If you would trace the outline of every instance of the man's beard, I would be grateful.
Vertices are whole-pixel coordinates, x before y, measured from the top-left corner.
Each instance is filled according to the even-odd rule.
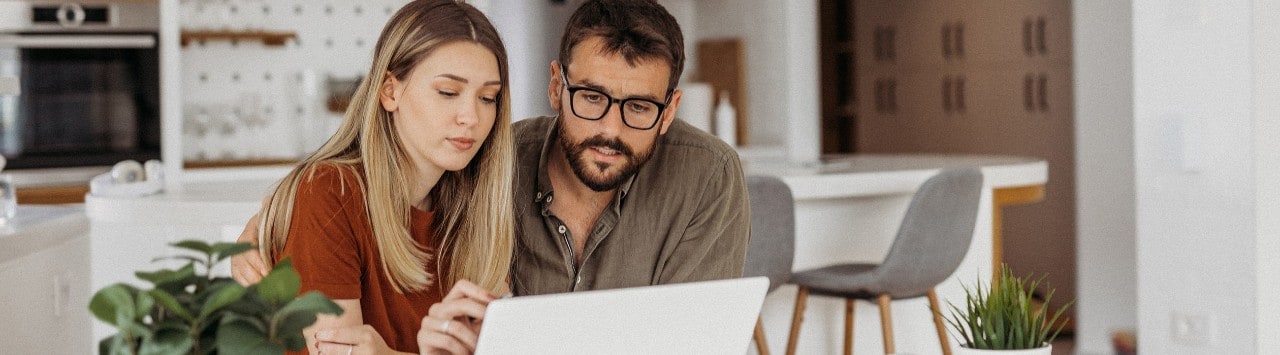
[[[639,168],[650,159],[659,135],[654,134],[654,144],[647,150],[639,153],[616,137],[612,138],[606,138],[600,135],[593,136],[578,142],[573,142],[571,138],[567,133],[562,120],[557,122],[557,138],[572,170],[579,180],[594,191],[601,192],[616,189],[629,178],[638,172]],[[605,163],[596,163],[596,168],[603,172],[603,176],[592,175],[588,170],[589,165],[594,163],[588,161],[587,151],[594,147],[602,147],[616,151],[626,158],[613,175],[608,172],[610,165]],[[560,120],[567,119],[562,114]]]

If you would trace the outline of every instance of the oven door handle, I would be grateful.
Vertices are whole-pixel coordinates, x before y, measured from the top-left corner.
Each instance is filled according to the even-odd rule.
[[[150,35],[8,35],[0,34],[0,48],[6,47],[29,48],[153,48],[157,45],[155,37]]]

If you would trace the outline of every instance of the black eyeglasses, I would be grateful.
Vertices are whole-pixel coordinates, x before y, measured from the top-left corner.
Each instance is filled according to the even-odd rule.
[[[670,100],[672,92],[668,90],[666,102],[662,103],[642,98],[634,98],[616,99],[598,90],[586,87],[576,86],[570,86],[567,77],[565,65],[561,65],[562,80],[570,96],[570,106],[573,114],[583,119],[590,120],[600,120],[605,116],[614,103],[618,102],[623,123],[629,127],[640,130],[648,130],[654,128]]]

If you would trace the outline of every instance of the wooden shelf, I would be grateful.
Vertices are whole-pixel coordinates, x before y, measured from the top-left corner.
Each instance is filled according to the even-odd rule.
[[[184,169],[191,169],[220,168],[233,167],[266,166],[279,165],[290,165],[298,163],[301,159],[244,159],[242,160],[227,160],[205,161],[184,161]]]
[[[268,46],[284,46],[289,40],[298,38],[296,32],[270,31],[216,31],[194,30],[182,30],[180,42],[182,46],[187,46],[193,41],[222,40],[236,41],[241,40],[259,41]]]

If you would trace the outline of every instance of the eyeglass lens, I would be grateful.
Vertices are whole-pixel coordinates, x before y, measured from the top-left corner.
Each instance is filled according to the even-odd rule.
[[[572,100],[572,107],[576,115],[589,119],[598,119],[604,117],[614,100],[608,95],[592,89],[582,88],[576,88],[573,93]],[[622,118],[625,124],[634,128],[643,129],[651,128],[659,117],[660,109],[656,103],[642,99],[631,98],[619,101]]]

